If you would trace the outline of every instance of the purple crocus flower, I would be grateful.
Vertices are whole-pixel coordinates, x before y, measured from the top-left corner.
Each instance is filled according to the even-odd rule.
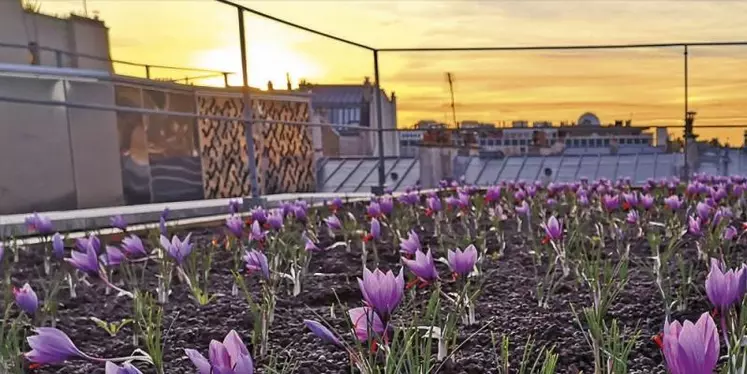
[[[335,212],[342,208],[343,204],[343,202],[341,198],[340,197],[336,197],[330,202],[329,206],[332,211]]]
[[[376,336],[380,336],[384,334],[386,330],[386,326],[374,310],[368,307],[359,307],[348,310],[349,317],[353,325],[354,334],[358,340],[364,342],[369,340],[369,333],[373,333]]]
[[[26,338],[31,351],[24,353],[25,358],[33,363],[42,365],[49,364],[58,364],[75,357],[90,359],[90,357],[80,351],[65,333],[55,328],[47,327],[37,327],[32,331],[37,334]]]
[[[58,232],[53,235],[52,240],[52,251],[53,255],[57,258],[61,258],[64,257],[64,243],[62,235]]]
[[[373,272],[364,267],[363,274],[363,278],[358,278],[358,283],[365,302],[380,316],[383,321],[388,321],[391,314],[401,302],[404,291],[404,281],[402,269],[396,277],[390,269],[385,273],[376,268]]]
[[[403,204],[408,205],[415,205],[419,203],[420,199],[419,195],[415,192],[408,192],[404,194],[399,196],[398,200]]]
[[[519,189],[521,190],[517,190],[513,195],[514,200],[517,201],[521,201],[525,199],[526,199],[527,195],[526,194],[523,190]]]
[[[216,340],[211,341],[209,347],[209,360],[205,358],[202,354],[193,349],[184,349],[187,356],[197,368],[199,374],[254,374],[254,368],[253,361],[243,341],[235,330],[231,330],[224,339],[222,343]]]
[[[162,216],[159,221],[159,231],[161,236],[168,236],[168,231],[165,217]]]
[[[283,228],[284,224],[284,218],[281,210],[277,209],[273,209],[268,213],[266,225],[272,230],[279,231]]]
[[[367,214],[368,216],[373,218],[377,218],[381,216],[381,209],[380,204],[374,201],[371,201],[367,208]]]
[[[613,195],[605,195],[603,196],[602,197],[602,205],[605,210],[609,211],[613,211],[619,208],[620,204],[618,195],[611,196]]]
[[[37,311],[39,304],[38,299],[36,294],[32,288],[28,283],[25,283],[24,286],[19,289],[14,287],[13,289],[13,293],[15,300],[16,305],[23,311],[29,315],[33,315]]]
[[[411,230],[408,234],[408,237],[400,243],[400,252],[404,253],[408,255],[413,255],[422,248],[421,246],[419,237],[415,231]]]
[[[428,284],[437,279],[438,277],[431,251],[429,250],[425,254],[421,251],[416,251],[414,260],[409,259],[402,257],[402,261],[418,279],[424,283]]]
[[[306,205],[302,204],[297,204],[293,207],[292,212],[295,218],[298,222],[303,223],[305,224],[307,220],[307,209]]]
[[[722,234],[722,238],[726,241],[730,241],[737,237],[738,233],[737,229],[735,227],[731,226],[727,226],[724,230]]]
[[[126,259],[126,255],[118,248],[113,246],[107,245],[105,248],[105,253],[100,255],[100,260],[104,265],[109,266],[117,266],[122,263]]]
[[[166,207],[162,210],[160,217],[161,218],[164,220],[167,220],[169,217],[170,212],[170,208]]]
[[[702,202],[699,202],[696,206],[696,212],[699,218],[703,221],[707,221],[710,217],[712,212],[712,208],[707,204]]]
[[[388,216],[392,214],[394,207],[393,199],[389,196],[385,196],[380,199],[379,203],[381,211],[383,214]]]
[[[500,200],[501,193],[501,189],[500,186],[494,186],[488,188],[485,195],[485,200],[490,203],[490,202],[494,202]]]
[[[456,210],[460,207],[460,201],[456,198],[452,196],[448,196],[445,198],[445,202],[448,208]]]
[[[745,191],[745,187],[742,183],[733,185],[732,192],[731,191],[732,196],[736,197],[737,198],[741,198]]]
[[[228,230],[234,237],[239,238],[243,237],[244,227],[244,223],[242,219],[237,215],[232,215],[226,219],[226,226]]]
[[[105,367],[105,374],[142,374],[142,372],[134,366],[129,363],[125,363],[121,366],[119,366],[110,361],[107,361]]]
[[[455,275],[466,276],[471,273],[477,261],[478,257],[477,249],[474,245],[470,245],[463,251],[457,248],[456,250],[448,250],[447,261],[450,268]]]
[[[696,236],[700,236],[702,235],[701,224],[701,219],[698,217],[689,216],[688,219],[688,232],[692,235]]]
[[[126,231],[128,224],[125,218],[121,215],[117,215],[110,218],[110,222],[111,226],[118,229],[122,231]]]
[[[101,246],[100,239],[95,235],[91,234],[88,238],[77,238],[75,241],[75,245],[78,250],[82,251],[86,251],[89,246],[93,248],[97,253],[100,252]]]
[[[377,240],[380,238],[381,232],[381,227],[380,222],[376,218],[372,218],[370,225],[370,231],[367,236],[366,234],[365,241]]]
[[[639,200],[638,195],[635,191],[631,193],[624,193],[622,194],[624,202],[624,208],[627,209],[631,209],[639,205]]]
[[[341,230],[342,228],[342,224],[338,217],[334,215],[332,215],[324,219],[324,221],[330,230]]]
[[[716,324],[708,312],[702,314],[698,321],[694,324],[688,320],[681,325],[677,320],[672,323],[666,322],[662,336],[662,348],[669,373],[674,374],[711,374],[716,366],[719,356],[719,339]]]
[[[665,202],[666,207],[674,211],[680,209],[683,204],[681,199],[677,195],[673,195],[664,199],[664,204]]]
[[[726,272],[722,271],[720,262],[716,259],[712,257],[710,270],[705,282],[706,293],[711,303],[721,311],[725,311],[743,296],[739,294],[740,288],[740,283],[743,279],[743,269],[735,271],[731,268]]]
[[[313,334],[325,341],[336,346],[341,347],[343,346],[341,342],[337,336],[331,331],[326,327],[317,321],[305,319],[304,324]]]
[[[147,252],[141,239],[136,235],[130,235],[122,240],[121,249],[126,255],[128,257],[134,257],[134,258],[146,256]]]
[[[170,242],[166,236],[160,236],[160,243],[161,245],[171,257],[175,260],[178,265],[181,265],[186,257],[191,253],[192,249],[192,243],[190,243],[191,233],[190,233],[181,241],[175,234],[172,238]]]
[[[577,201],[580,206],[584,206],[584,207],[589,205],[589,200],[587,195],[585,194],[587,193],[581,193],[577,195]]]
[[[539,186],[535,185],[530,185],[525,188],[526,194],[527,195],[532,198],[533,198],[536,196]]]
[[[529,212],[530,208],[528,203],[526,201],[522,200],[520,204],[515,207],[515,210],[518,215],[527,216]]]
[[[552,208],[556,206],[558,201],[553,198],[548,198],[546,201],[546,205],[550,208]]]
[[[230,199],[228,203],[228,207],[229,211],[232,215],[234,214],[238,214],[242,205],[242,200],[240,199]]]
[[[309,252],[320,252],[323,250],[320,248],[307,236],[306,237],[305,233],[301,235],[305,243],[305,250]]]
[[[426,201],[427,207],[426,215],[430,215],[441,211],[442,209],[441,199],[437,196],[429,196]]]
[[[252,223],[253,222],[259,222],[260,225],[264,225],[266,222],[267,218],[267,214],[265,210],[261,207],[256,207],[250,211],[250,215]]]
[[[43,235],[50,234],[54,231],[52,222],[48,217],[42,216],[35,212],[30,216],[25,218],[25,223],[29,231],[35,231],[38,233]]]
[[[71,251],[71,257],[64,260],[80,271],[92,275],[99,275],[99,261],[97,253],[90,241],[84,252],[78,251]]]
[[[265,240],[266,236],[266,232],[262,229],[259,222],[258,221],[254,221],[251,226],[250,239],[250,240],[255,241],[261,243]]]
[[[555,216],[551,216],[546,223],[542,225],[545,231],[546,235],[546,240],[554,241],[558,240],[562,238],[563,230],[562,224]]]
[[[641,206],[645,209],[648,210],[654,207],[654,198],[650,194],[646,194],[641,197],[640,202]]]
[[[260,252],[256,250],[246,251],[244,258],[243,258],[246,263],[246,267],[248,271],[259,271],[265,279],[270,279],[270,274],[269,267],[267,258],[264,253]]]
[[[635,210],[630,210],[627,215],[626,217],[626,221],[630,224],[637,224],[639,221],[640,217],[637,211]]]

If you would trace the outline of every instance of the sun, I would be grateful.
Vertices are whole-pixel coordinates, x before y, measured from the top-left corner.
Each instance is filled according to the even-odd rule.
[[[316,62],[303,55],[298,53],[283,45],[260,41],[249,41],[248,46],[247,62],[250,86],[266,89],[268,81],[272,81],[274,87],[281,89],[286,88],[286,73],[290,74],[291,80],[295,86],[300,79],[317,80],[323,75],[323,71]],[[239,48],[226,46],[221,48],[206,50],[196,54],[194,65],[208,69],[235,72],[228,80],[231,85],[241,85],[241,65]],[[201,84],[223,85],[223,77],[203,80]]]

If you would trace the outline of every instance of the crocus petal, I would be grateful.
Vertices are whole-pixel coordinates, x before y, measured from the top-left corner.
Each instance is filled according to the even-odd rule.
[[[52,364],[61,363],[70,358],[75,357],[87,358],[87,356],[78,349],[64,332],[55,328],[45,327],[39,327],[34,329],[35,335],[27,337],[27,341],[31,351],[25,353],[25,357],[31,362],[39,364]]]
[[[210,363],[202,354],[197,351],[193,349],[184,349],[185,353],[187,356],[198,369],[199,374],[211,374],[212,369]]]
[[[319,322],[311,320],[303,320],[305,325],[312,333],[326,342],[330,343],[337,346],[342,346],[342,344],[338,338],[326,327]]]

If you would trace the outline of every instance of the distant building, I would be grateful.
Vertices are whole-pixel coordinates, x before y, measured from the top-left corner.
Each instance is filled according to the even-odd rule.
[[[0,52],[0,63],[23,64],[112,71],[108,30],[104,23],[96,18],[90,18],[72,14],[63,18],[45,14],[24,8],[22,1],[4,0],[0,2]]]
[[[534,154],[548,155],[553,154],[586,154],[633,153],[647,149],[653,152],[664,151],[663,147],[654,148],[653,134],[645,132],[648,127],[632,127],[630,121],[617,121],[610,125],[603,125],[595,114],[588,112],[579,117],[577,124],[562,123],[558,127],[547,121],[535,121],[530,128],[528,120],[513,121],[509,128],[497,128],[493,124],[474,121],[466,121],[461,124],[459,132],[461,136],[451,137],[454,145],[466,146],[465,139],[475,142],[481,154],[503,156]],[[400,144],[403,153],[411,156],[417,153],[417,146],[423,139],[423,131],[401,131],[400,136]],[[435,121],[420,121],[415,127],[417,129],[429,124],[433,126]],[[465,138],[465,134],[473,136]]]
[[[331,150],[324,155],[329,156],[363,156],[378,155],[377,131],[366,131],[350,128],[351,125],[370,128],[374,130],[378,129],[376,100],[374,95],[375,87],[367,77],[363,84],[355,85],[313,84],[304,82],[300,84],[298,90],[311,93],[312,105],[315,114],[325,122],[336,126],[324,131],[324,143],[333,143],[336,136],[339,145],[336,151]],[[396,97],[393,91],[390,97],[381,89],[380,94],[382,113],[382,124],[384,129],[396,129],[397,120],[396,113]],[[400,145],[396,131],[384,131],[384,156],[398,156]]]

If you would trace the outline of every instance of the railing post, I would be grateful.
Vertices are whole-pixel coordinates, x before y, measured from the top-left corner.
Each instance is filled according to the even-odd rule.
[[[239,36],[241,55],[242,81],[242,95],[244,107],[243,112],[243,120],[245,132],[248,159],[249,175],[251,186],[251,201],[244,200],[244,206],[259,203],[259,188],[257,179],[256,160],[254,145],[253,131],[252,106],[249,92],[247,58],[247,52],[245,32],[245,27],[243,10],[237,7],[239,27]]]
[[[689,110],[688,81],[688,45],[684,45],[684,51],[683,55],[684,61],[684,122],[683,141],[684,145],[683,156],[684,161],[683,170],[683,178],[686,182],[689,181],[690,175],[690,169],[688,164],[689,160],[688,154],[689,152],[690,137],[692,136],[691,122],[689,122],[688,114]]]
[[[376,115],[378,131],[378,160],[379,158],[378,173],[379,185],[377,191],[374,192],[377,194],[384,194],[386,177],[385,173],[384,154],[383,123],[382,108],[380,88],[380,82],[378,58],[378,50],[373,50],[375,76],[374,95],[376,110]]]
[[[63,65],[62,51],[58,50],[55,50],[56,64],[56,66],[60,68],[64,66]]]
[[[228,76],[229,78],[229,73],[225,72],[223,72],[224,82],[224,87],[228,88],[229,87]]]
[[[143,66],[145,67],[146,77],[147,79],[151,79],[151,77],[150,66],[148,65]]]

